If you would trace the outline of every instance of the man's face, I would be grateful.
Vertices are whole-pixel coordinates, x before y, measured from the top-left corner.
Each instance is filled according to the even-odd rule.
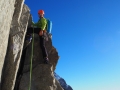
[[[41,14],[38,14],[39,18],[43,17],[45,15]]]

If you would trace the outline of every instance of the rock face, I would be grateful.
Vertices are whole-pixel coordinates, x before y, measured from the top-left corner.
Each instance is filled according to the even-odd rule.
[[[12,20],[12,18],[14,11],[15,0],[0,0],[0,83],[1,81],[1,72],[3,67],[4,61],[4,60],[6,53],[8,41],[9,34],[11,22]]]
[[[42,55],[42,53],[39,42],[40,44],[39,36],[36,34],[34,34],[34,49],[33,53],[32,66],[33,66],[32,69],[33,70],[32,75],[31,90],[63,90],[58,82],[55,80],[54,75],[54,71],[59,57],[57,52],[55,48],[52,46],[52,42],[50,38],[46,42],[46,47],[48,54],[50,62],[50,64],[48,65],[43,64],[44,61]],[[23,73],[21,77],[21,81],[19,83],[19,90],[28,90],[30,77],[29,78],[30,74],[30,68],[31,62],[30,64],[31,57],[32,47],[32,43],[30,43],[27,47],[27,48],[23,50],[24,55],[23,55],[21,59],[22,63],[21,68],[23,68],[22,73]],[[24,62],[24,66],[22,66],[23,64]],[[25,43],[24,46],[26,46]],[[18,73],[19,75],[21,74],[19,73]],[[19,71],[21,71],[20,69]]]
[[[37,65],[33,70],[32,73],[32,79],[31,90],[52,90],[50,89],[56,90],[55,87],[55,83],[54,85],[55,80],[53,76],[53,71],[52,73],[53,69],[52,65],[48,65],[41,64]],[[28,72],[26,73],[24,73],[21,79],[20,83],[19,90],[28,90],[29,84],[29,79],[30,73]]]
[[[23,47],[24,39],[26,32],[29,18],[30,14],[29,8],[25,5],[23,5],[24,0],[23,2],[23,0],[18,0],[18,2],[16,2],[16,6],[12,21],[10,31],[8,46],[7,52],[4,65],[2,79],[2,84],[1,86],[2,90],[13,90],[16,78],[16,76],[19,66],[19,64],[22,52]]]
[[[71,86],[69,85],[67,85],[66,81],[58,75],[55,73],[54,74],[55,78],[57,79],[64,90],[73,90]]]
[[[24,0],[7,0],[9,1],[4,0],[0,0],[0,15],[1,13],[0,20],[0,28],[1,26],[0,33],[0,58],[0,75],[1,79],[0,84],[0,90],[28,90],[30,82],[30,69],[31,61],[32,59],[32,71],[31,86],[31,90],[73,90],[71,89],[66,89],[66,82],[65,84],[65,88],[63,84],[61,84],[64,80],[61,81],[54,77],[54,72],[59,58],[57,50],[52,46],[52,41],[50,37],[48,37],[48,41],[45,43],[49,58],[50,64],[43,64],[42,49],[41,51],[40,45],[41,41],[40,43],[39,36],[36,34],[34,34],[34,38],[32,38],[32,41],[34,40],[33,51],[33,58],[31,59],[32,46],[32,42],[25,48],[26,44],[26,40],[25,39],[26,33],[29,27],[31,27],[32,21],[32,15],[30,15],[30,9],[24,4]],[[69,87],[68,84],[67,87]],[[1,74],[2,71],[2,76]],[[6,7],[7,5],[7,9]]]
[[[60,86],[58,82],[57,83],[54,77],[53,68],[53,66],[51,65],[40,64],[36,66],[33,70],[32,75],[32,79],[31,90],[63,90]],[[29,82],[30,78],[29,80],[30,73],[28,72],[26,73],[24,73],[21,79],[20,83],[19,90],[28,90],[29,84]]]

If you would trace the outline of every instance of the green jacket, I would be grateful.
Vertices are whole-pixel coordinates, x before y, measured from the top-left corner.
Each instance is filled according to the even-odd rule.
[[[40,18],[37,23],[32,22],[34,26],[37,26],[37,28],[41,28],[41,30],[45,30],[47,25],[47,20],[43,17],[44,18]]]

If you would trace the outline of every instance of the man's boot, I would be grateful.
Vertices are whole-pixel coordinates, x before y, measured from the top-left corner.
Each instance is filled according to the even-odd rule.
[[[44,64],[49,64],[49,61],[48,57],[45,57],[44,60]]]

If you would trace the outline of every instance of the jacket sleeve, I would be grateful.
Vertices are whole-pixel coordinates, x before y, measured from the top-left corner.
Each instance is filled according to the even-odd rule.
[[[41,30],[45,30],[47,22],[45,18],[42,18],[41,21],[42,27],[41,25]]]
[[[38,26],[38,23],[35,23],[32,21],[33,26]]]

